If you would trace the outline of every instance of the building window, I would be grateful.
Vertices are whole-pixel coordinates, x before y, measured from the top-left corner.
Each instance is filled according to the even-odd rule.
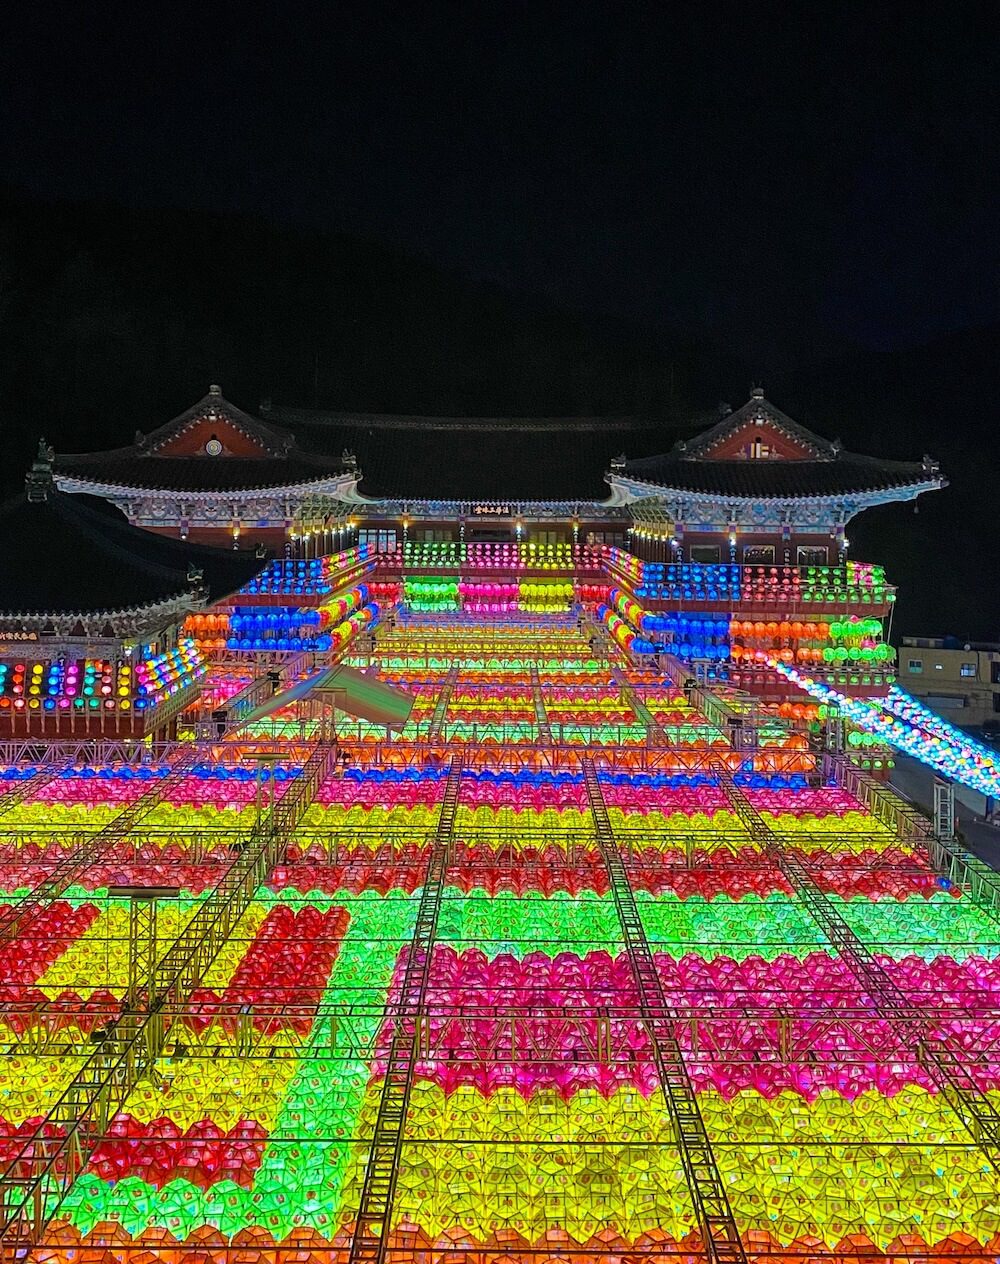
[[[960,677],[973,678],[977,675],[975,662],[962,662],[960,665]]]
[[[693,545],[690,549],[690,561],[703,564],[716,564],[720,562],[720,545]]]
[[[828,564],[828,549],[824,546],[798,546],[796,554],[797,564],[801,566],[823,566]]]
[[[1000,684],[1000,660],[991,660],[991,684]]]
[[[918,659],[910,659],[908,662],[908,669],[910,673],[918,674],[923,672],[923,667],[922,660]]]
[[[394,553],[397,548],[397,534],[396,530],[360,529],[358,539],[359,545],[369,545],[374,548],[377,553]]]
[[[743,560],[745,564],[772,564],[775,559],[775,549],[773,545],[746,546],[743,551]]]

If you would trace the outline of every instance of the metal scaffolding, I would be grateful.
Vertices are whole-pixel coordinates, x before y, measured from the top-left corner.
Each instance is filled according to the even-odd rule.
[[[975,1082],[965,1058],[935,1034],[936,1017],[908,999],[880,965],[874,954],[847,923],[816,882],[803,858],[785,848],[733,779],[726,765],[719,763],[718,776],[730,804],[767,857],[777,865],[818,927],[864,988],[880,1018],[902,1020],[901,1032],[934,1084],[986,1157],[1000,1170],[1000,1113]]]
[[[20,900],[0,910],[0,946],[16,937],[39,911],[64,894],[97,860],[109,854],[126,839],[139,822],[166,798],[177,784],[187,776],[198,761],[198,752],[192,749],[183,751],[166,777],[153,779],[143,793],[125,807],[111,822],[95,833],[87,835],[83,843],[70,849],[60,860],[53,871]]]
[[[0,796],[0,814],[4,814],[34,795],[41,789],[54,780],[68,764],[64,762],[52,767],[46,767],[44,771],[38,772],[29,777],[24,777],[10,784]]]
[[[31,1135],[18,1139],[15,1152],[0,1172],[0,1242],[6,1259],[20,1259],[36,1244],[46,1223],[104,1135],[112,1118],[141,1080],[151,1072],[165,1045],[169,1007],[189,998],[228,939],[256,891],[283,856],[292,830],[330,768],[332,748],[321,744],[282,801],[281,808],[254,830],[218,883],[150,973],[148,988],[136,995],[136,1008],[128,1008],[93,1035],[94,1049]]]
[[[269,1131],[262,1153],[329,1143],[345,1173],[321,1213],[338,1227],[260,1247],[269,1264],[295,1264],[294,1252],[337,1251],[352,1264],[413,1260],[423,1249],[410,1222],[421,1146],[435,1144],[414,1121],[440,1084],[543,1085],[560,1123],[575,1124],[573,1095],[550,1086],[599,1084],[608,1104],[662,1087],[651,1106],[656,1127],[629,1144],[628,1177],[640,1188],[647,1165],[660,1164],[677,1234],[650,1245],[598,1211],[604,1235],[566,1245],[562,1219],[570,1204],[546,1204],[515,1256],[611,1263],[644,1256],[735,1264],[770,1255],[822,1259],[826,1247],[763,1243],[744,1185],[778,1153],[792,1167],[797,1144],[721,1126],[704,1086],[732,1080],[827,1083],[844,1068],[861,1083],[876,1063],[907,1084],[930,1080],[990,1160],[997,1156],[998,1120],[976,1083],[1000,1056],[1000,1001],[984,988],[973,1004],[960,991],[910,1000],[875,953],[880,935],[858,936],[829,894],[874,876],[876,890],[933,890],[937,869],[1000,924],[1000,878],[841,756],[741,743],[729,719],[752,731],[756,718],[698,687],[689,691],[697,746],[684,745],[640,672],[608,662],[588,676],[586,636],[575,637],[581,715],[596,689],[637,723],[599,736],[599,719],[561,722],[574,679],[555,681],[544,631],[438,640],[431,620],[378,636],[380,661],[422,644],[427,665],[410,663],[426,717],[401,734],[351,742],[351,768],[336,776],[332,748],[321,744],[248,832],[237,813],[193,814],[191,827],[142,821],[177,785],[171,773],[95,835],[68,823],[14,823],[0,843],[0,863],[19,866],[19,887],[35,886],[0,935],[41,941],[39,912],[102,859],[115,860],[114,882],[125,882],[163,851],[197,869],[202,897],[182,928],[156,915],[151,888],[129,904],[127,988],[120,965],[111,1004],[70,1008],[55,993],[70,969],[5,1004],[1,1053],[84,1063],[43,1120],[7,1140],[0,1181],[3,1264],[24,1264],[38,1243],[56,1253],[104,1248],[96,1230],[67,1247],[73,1227],[56,1215],[74,1179],[97,1172],[119,1140],[120,1112],[134,1087],[216,1066],[239,1104],[241,1061],[334,1084],[341,1073],[355,1095],[335,1125],[301,1113]],[[762,816],[737,783],[748,771],[796,775],[808,795],[842,787],[870,817],[839,832]],[[674,965],[669,958],[785,954],[797,947],[838,956],[820,993],[786,994],[779,981],[759,985]],[[461,1136],[487,1175],[515,1150],[523,1167],[507,1203],[531,1198],[533,1151],[593,1149],[607,1169],[613,1139],[545,1130],[549,1122]],[[268,952],[315,933],[256,928],[279,904],[284,911],[335,907],[326,944],[356,936],[328,975],[274,963]],[[452,725],[461,704],[501,678],[530,736],[483,746],[480,729]],[[431,1174],[427,1198],[445,1206],[446,1228],[426,1251],[445,1261],[514,1256],[501,1236],[480,1242],[448,1206],[449,1175]],[[298,766],[306,756],[304,736],[240,739],[229,722],[224,739],[191,747],[188,759],[243,765],[263,752]],[[899,1168],[929,1145],[910,1115],[889,1139],[869,1139],[864,1127],[805,1143],[834,1156],[839,1145],[875,1148]],[[737,909],[713,922],[694,878],[711,891],[775,893],[782,907],[754,943]],[[90,903],[116,914],[87,933],[125,959],[120,887],[100,895],[103,873],[90,872]],[[206,1216],[212,1259],[240,1264],[240,1253],[259,1246]],[[239,964],[256,952],[246,993],[208,973],[224,947]],[[679,818],[671,796],[691,780],[711,805]],[[212,1169],[214,1136],[184,1135],[184,1157]],[[655,905],[662,892],[698,907],[673,921]],[[532,786],[475,802],[474,781]],[[159,1249],[119,1227],[115,1255]],[[980,1157],[961,1131],[952,1127],[942,1150]],[[888,1253],[893,1259],[938,1259],[935,1246]],[[130,1154],[163,1142],[155,1121]],[[263,674],[241,693],[256,700],[272,687]],[[303,816],[325,777],[324,811]],[[77,1226],[79,1185],[64,1210]],[[498,671],[476,655],[520,662]],[[170,1249],[208,1253],[193,1237]],[[136,759],[121,746],[105,747],[111,758]],[[369,952],[381,962],[365,982]]]
[[[442,683],[435,706],[428,731],[427,739],[430,744],[440,742],[452,692],[458,678],[458,667],[456,663],[450,670]]]

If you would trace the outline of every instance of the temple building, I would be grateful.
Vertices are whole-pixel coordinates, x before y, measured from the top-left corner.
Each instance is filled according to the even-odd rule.
[[[890,461],[851,453],[794,422],[755,390],[746,405],[693,436],[677,439],[677,425],[656,417],[504,418],[416,417],[323,412],[264,404],[262,421],[232,406],[214,385],[201,402],[126,448],[55,458],[55,475],[61,490],[101,495],[122,509],[131,523],[156,532],[231,547],[245,546],[319,554],[358,540],[387,553],[408,542],[534,540],[539,543],[579,542],[626,546],[646,560],[834,565],[848,554],[847,525],[856,514],[874,505],[909,500],[945,484],[935,461]]]
[[[57,458],[43,445],[22,495],[0,510],[0,949],[1,1239],[8,1264],[746,1264],[984,1264],[1000,1253],[1000,950],[1000,881],[955,835],[954,783],[1000,798],[998,757],[901,688],[889,631],[896,592],[880,564],[851,557],[847,532],[856,513],[944,485],[932,460],[907,464],[854,455],[792,422],[757,392],[741,410],[682,433],[664,418],[410,418],[266,409],[262,421],[231,407],[214,388],[196,407],[126,449]],[[897,750],[934,770],[933,821],[892,789]],[[940,676],[936,649],[905,645],[900,680]]]
[[[926,457],[920,463],[886,460],[850,453],[793,421],[754,390],[750,401],[692,440],[679,440],[668,453],[654,457],[613,462],[608,478],[615,503],[627,505],[634,524],[636,551],[640,556],[701,563],[738,562],[746,564],[823,565],[842,561],[848,552],[847,525],[856,514],[875,505],[912,500],[945,484],[936,462]]]

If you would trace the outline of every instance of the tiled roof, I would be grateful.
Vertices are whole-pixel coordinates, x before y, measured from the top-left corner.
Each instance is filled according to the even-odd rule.
[[[265,459],[230,457],[156,457],[128,448],[108,452],[79,455],[57,455],[53,463],[57,476],[79,479],[94,483],[153,490],[157,489],[200,492],[249,490],[297,485],[334,478],[343,473],[342,463],[296,449],[286,456]]]
[[[203,399],[172,420],[147,434],[137,433],[134,444],[101,452],[57,455],[53,463],[57,475],[97,484],[151,490],[206,492],[225,492],[301,485],[338,477],[344,472],[341,455],[332,457],[300,448],[293,433],[253,417],[226,401],[214,385]],[[194,425],[223,419],[253,441],[261,455],[159,455],[162,448]]]
[[[0,506],[0,611],[10,614],[80,614],[137,610],[182,597],[191,591],[188,579],[189,566],[201,571],[210,600],[218,600],[242,587],[265,563],[249,553],[219,550],[160,536],[132,526],[105,502],[88,496],[64,494],[51,487],[44,498],[34,502],[22,493]]]
[[[766,400],[758,387],[748,402],[691,439],[680,440],[665,454],[630,459],[613,471],[618,478],[686,492],[744,499],[793,498],[838,496],[911,487],[945,485],[936,463],[925,457],[922,462],[904,462],[876,458],[843,451],[838,442],[825,439],[796,422]],[[788,446],[776,449],[784,455],[768,454],[752,457],[744,450],[736,456],[737,446],[748,433],[782,436]]]
[[[154,453],[163,445],[185,431],[190,426],[201,421],[218,419],[226,421],[257,442],[272,456],[283,456],[293,443],[293,436],[275,428],[229,403],[222,395],[219,387],[213,385],[202,399],[170,421],[145,434],[137,433],[135,446],[143,451]]]
[[[820,460],[834,459],[840,446],[816,434],[791,418],[764,398],[762,392],[755,389],[750,399],[740,408],[723,416],[717,423],[685,442],[683,450],[689,458],[706,457],[730,435],[753,422],[761,422],[776,429]]]
[[[841,495],[891,489],[943,481],[935,466],[920,463],[883,460],[841,451],[829,460],[714,460],[694,459],[676,449],[665,455],[626,461],[620,477],[678,490],[744,498],[804,497]]]
[[[613,459],[623,451],[654,452],[676,437],[677,427],[660,419],[643,417],[589,418],[491,418],[415,417],[321,412],[283,407],[269,407],[264,416],[295,431],[303,445],[332,454],[347,449],[354,453],[363,476],[359,491],[374,498],[481,500],[605,500],[609,492],[603,477]]]

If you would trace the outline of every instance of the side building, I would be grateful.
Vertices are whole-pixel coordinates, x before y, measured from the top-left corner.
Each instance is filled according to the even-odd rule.
[[[931,638],[903,636],[899,655],[899,682],[904,689],[926,705],[960,727],[1000,729],[1000,642],[984,643],[968,643],[953,637]]]
[[[0,739],[71,738],[102,736],[134,740],[172,735],[180,711],[196,699],[206,666],[198,647],[182,633],[185,620],[245,586],[264,566],[263,558],[248,552],[224,551],[142,531],[101,500],[59,491],[53,478],[52,453],[42,442],[23,492],[0,506]]]

